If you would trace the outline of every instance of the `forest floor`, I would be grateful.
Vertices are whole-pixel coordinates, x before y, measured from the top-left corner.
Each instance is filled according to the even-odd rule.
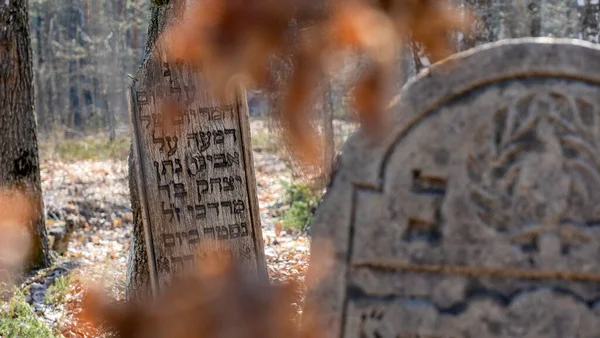
[[[66,251],[57,257],[54,266],[27,277],[21,288],[25,302],[30,305],[36,318],[43,323],[58,336],[75,337],[83,336],[72,320],[79,310],[84,281],[101,284],[108,296],[121,300],[125,297],[126,270],[132,226],[132,215],[129,196],[127,161],[127,148],[115,151],[111,149],[112,159],[81,159],[56,156],[42,151],[41,174],[48,229],[63,229],[69,216],[77,216],[79,220],[72,235],[69,239]],[[281,219],[290,202],[286,200],[286,188],[295,181],[291,168],[283,153],[272,140],[263,121],[258,120],[251,123],[258,196],[266,258],[271,282],[302,281],[308,266],[309,254],[309,240],[306,233],[282,225]],[[352,131],[352,125],[345,123],[335,123],[336,134],[344,138]]]

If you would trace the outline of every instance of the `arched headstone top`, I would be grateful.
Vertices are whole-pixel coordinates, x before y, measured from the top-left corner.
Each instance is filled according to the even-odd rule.
[[[575,81],[594,83],[600,82],[600,48],[595,44],[581,40],[557,38],[528,38],[508,39],[483,45],[457,54],[443,61],[433,65],[409,81],[396,99],[396,104],[390,107],[392,123],[395,127],[388,138],[377,146],[373,146],[365,142],[361,135],[356,135],[348,140],[341,151],[346,155],[340,159],[345,163],[354,162],[356,157],[361,157],[365,165],[354,168],[349,164],[344,167],[353,169],[348,174],[361,184],[376,185],[379,177],[372,177],[368,175],[382,165],[375,158],[382,158],[380,152],[384,149],[388,149],[398,136],[402,127],[410,124],[424,115],[463,95],[468,94],[488,85],[533,79],[569,79]],[[372,162],[364,160],[373,158]]]
[[[330,241],[335,251],[336,264],[330,275],[312,292],[308,302],[315,302],[323,312],[333,337],[408,337],[415,334],[442,337],[594,336],[600,329],[600,195],[600,47],[569,39],[525,38],[489,44],[458,55],[432,67],[405,87],[395,108],[399,111],[388,140],[372,146],[357,135],[346,144],[331,186],[312,223],[314,241]],[[320,257],[319,246],[314,246],[312,257]]]

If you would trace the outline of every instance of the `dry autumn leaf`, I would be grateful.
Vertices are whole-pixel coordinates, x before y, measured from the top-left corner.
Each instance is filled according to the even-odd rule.
[[[229,84],[267,86],[269,77],[269,62],[274,57],[290,57],[294,65],[292,73],[280,89],[284,94],[281,112],[277,114],[284,140],[300,161],[310,166],[318,166],[324,145],[315,128],[310,124],[307,112],[310,108],[327,61],[340,52],[350,50],[367,57],[373,66],[355,83],[354,100],[363,129],[373,138],[384,136],[386,106],[392,98],[391,92],[394,82],[390,70],[404,41],[411,39],[423,45],[431,60],[438,61],[453,53],[448,33],[469,28],[470,15],[437,0],[381,0],[377,1],[359,0],[300,1],[262,0],[245,1],[235,0],[213,0],[196,3],[183,21],[173,26],[164,36],[169,45],[169,57],[186,61],[197,67],[219,91],[225,90]]]
[[[236,260],[216,259],[198,263],[196,269],[180,276],[156,298],[122,303],[106,298],[98,288],[90,288],[83,300],[83,311],[78,318],[78,322],[92,332],[102,325],[109,327],[120,337],[192,338],[197,337],[266,338],[270,337],[313,338],[321,337],[321,331],[308,314],[302,326],[293,321],[296,311],[293,305],[298,302],[296,284],[272,285],[267,281],[249,276],[243,273],[241,265]]]
[[[20,269],[25,263],[31,252],[32,244],[32,239],[31,224],[36,215],[36,209],[31,197],[27,194],[17,189],[0,189],[0,283],[8,280],[16,270]]]

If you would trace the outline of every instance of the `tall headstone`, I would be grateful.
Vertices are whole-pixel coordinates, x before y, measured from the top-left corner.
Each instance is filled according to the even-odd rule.
[[[248,273],[267,278],[257,199],[245,91],[239,90],[222,99],[217,99],[209,90],[207,82],[187,65],[177,60],[169,60],[165,55],[166,44],[158,43],[141,67],[132,85],[130,94],[132,126],[143,222],[148,253],[150,277],[155,291],[166,284],[171,278],[196,262],[220,255],[228,255],[240,261]],[[197,250],[204,242],[203,251]]]
[[[580,41],[526,38],[485,45],[436,65],[410,83],[402,92],[393,133],[381,144],[370,143],[357,134],[345,145],[333,181],[312,222],[313,243],[325,241],[333,247],[334,267],[309,294],[308,304],[318,310],[330,337],[444,337],[600,337],[600,47]],[[328,246],[313,245],[308,279],[320,273],[317,268]]]

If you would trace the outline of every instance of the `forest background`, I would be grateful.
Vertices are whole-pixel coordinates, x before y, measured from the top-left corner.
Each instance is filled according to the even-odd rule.
[[[29,0],[35,95],[35,110],[39,135],[41,174],[47,228],[52,236],[55,228],[67,228],[70,215],[77,215],[79,223],[64,247],[54,245],[61,256],[51,268],[28,277],[21,287],[23,297],[11,306],[15,309],[33,309],[14,323],[21,326],[31,313],[31,327],[47,327],[64,335],[77,329],[76,323],[66,320],[79,305],[81,291],[78,275],[103,281],[111,295],[124,299],[126,278],[125,274],[132,230],[132,217],[128,185],[127,160],[130,144],[129,114],[126,93],[146,52],[147,29],[158,6],[149,0]],[[286,153],[272,136],[268,117],[271,95],[259,88],[248,93],[255,164],[266,255],[272,281],[302,280],[308,263],[309,241],[305,230],[321,196],[295,177]],[[489,42],[510,38],[537,36],[572,38],[599,43],[600,0],[438,0],[464,9],[471,8],[476,18],[471,34],[454,33],[447,37],[458,52]],[[343,66],[344,71],[329,80],[328,91],[315,109],[324,130],[330,128],[338,147],[355,127],[351,113],[351,99],[348,95],[348,74],[358,70]],[[396,84],[397,91],[412,77],[428,67],[430,62],[421,45],[409,42],[395,63],[399,74]],[[10,318],[3,307],[0,311],[0,337],[11,323]],[[290,60],[274,60],[283,72],[294,66]],[[37,333],[31,336],[51,336]]]

